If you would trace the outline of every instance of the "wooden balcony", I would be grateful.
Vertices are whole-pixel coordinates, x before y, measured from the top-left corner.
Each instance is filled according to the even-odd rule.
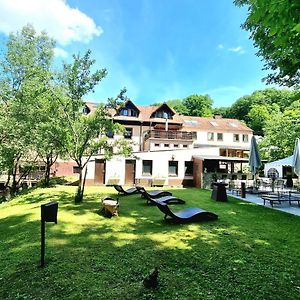
[[[156,139],[175,140],[188,140],[192,141],[192,140],[196,139],[196,132],[178,131],[174,131],[156,130],[150,130],[146,133],[145,138],[145,140],[150,139]]]

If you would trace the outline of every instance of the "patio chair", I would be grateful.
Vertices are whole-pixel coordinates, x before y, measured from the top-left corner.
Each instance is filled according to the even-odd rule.
[[[121,185],[113,185],[114,187],[118,192],[118,194],[123,195],[130,195],[139,193],[136,187],[130,188],[126,190],[125,191]]]
[[[219,216],[211,212],[209,212],[199,208],[187,208],[182,210],[175,213],[172,212],[166,203],[162,203],[155,200],[152,200],[157,203],[156,204],[160,211],[164,213],[165,214],[164,219],[166,220],[170,220],[176,223],[182,223],[193,222],[204,221],[217,220]]]
[[[140,194],[141,193],[144,198],[146,198],[145,195],[149,196],[151,198],[159,198],[165,196],[172,196],[172,193],[167,191],[157,190],[149,191],[149,192],[145,190],[145,188],[140,186],[136,186],[136,187]]]
[[[174,204],[185,204],[185,201],[177,197],[168,195],[167,196],[163,196],[155,199],[151,197],[150,196],[145,190],[140,190],[140,191],[146,200],[146,203],[149,204],[154,204],[156,205],[157,203]]]

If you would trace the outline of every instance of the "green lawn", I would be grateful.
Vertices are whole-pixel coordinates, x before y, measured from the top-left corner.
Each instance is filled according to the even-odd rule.
[[[0,204],[0,299],[156,299],[300,299],[300,217],[294,216],[230,198],[228,203],[210,201],[210,192],[194,188],[170,190],[187,201],[186,205],[172,206],[173,210],[194,205],[219,214],[219,221],[178,225],[165,223],[161,212],[155,207],[146,205],[139,195],[120,198],[120,216],[109,219],[97,214],[102,196],[115,194],[113,188],[87,187],[84,203],[77,205],[73,203],[74,187],[59,186],[55,188],[45,189],[36,189],[21,196],[10,202]],[[47,264],[44,269],[39,268],[40,250],[40,205],[51,200],[59,202],[58,224],[46,224],[46,258]],[[141,281],[155,266],[159,266],[159,288],[155,290],[144,289]]]

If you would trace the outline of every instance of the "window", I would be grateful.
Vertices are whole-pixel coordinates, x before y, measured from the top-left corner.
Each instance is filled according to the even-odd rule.
[[[155,144],[155,147],[160,147],[160,144]]]
[[[77,166],[73,166],[73,173],[75,174],[76,173],[80,173],[80,167]]]
[[[134,109],[128,108],[123,108],[121,109],[119,114],[123,116],[128,116],[137,117],[138,115],[138,111]]]
[[[219,141],[223,141],[223,133],[217,133],[217,140]]]
[[[113,138],[114,136],[114,132],[112,131],[108,131],[106,134],[107,137],[109,138]]]
[[[87,106],[83,108],[82,112],[85,116],[86,115],[90,113],[90,110]]]
[[[163,111],[157,111],[154,116],[156,118],[172,119],[171,118],[171,117],[170,113]]]
[[[178,148],[180,146],[178,144],[174,144],[174,148]]]
[[[185,145],[184,143],[183,148],[188,148],[188,145]]]
[[[186,125],[193,126],[198,126],[199,125],[198,121],[194,120],[184,120],[184,124]]]
[[[191,161],[185,161],[185,176],[192,176],[193,174],[193,162]]]
[[[243,134],[243,142],[248,142],[248,135],[247,134]]]
[[[219,126],[218,125],[217,122],[213,121],[209,121],[211,122],[209,123],[215,127]]]
[[[233,134],[233,141],[235,142],[239,142],[239,134]]]
[[[124,134],[124,138],[127,139],[131,139],[132,137],[132,133],[133,129],[131,128],[126,128],[126,130]]]
[[[169,144],[163,144],[165,145],[163,146],[168,148],[169,146]]]
[[[142,163],[142,175],[152,175],[152,160],[143,160]]]
[[[178,176],[178,161],[169,161],[169,176]]]
[[[214,139],[214,133],[212,132],[208,132],[208,141],[213,141]]]
[[[128,109],[127,108],[123,108],[122,110],[121,108],[120,115],[127,116],[128,116]]]
[[[270,178],[275,178],[279,177],[279,173],[277,169],[273,168],[270,168],[267,172],[267,177]]]
[[[235,127],[238,127],[236,123],[231,122],[227,123],[229,124],[229,126],[237,128]]]

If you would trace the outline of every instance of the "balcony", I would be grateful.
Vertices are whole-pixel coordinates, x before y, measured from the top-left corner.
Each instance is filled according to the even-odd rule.
[[[196,132],[178,131],[174,131],[156,130],[149,130],[145,135],[145,140],[147,140],[151,138],[155,139],[174,140],[188,140],[192,141],[192,140],[196,139]]]

